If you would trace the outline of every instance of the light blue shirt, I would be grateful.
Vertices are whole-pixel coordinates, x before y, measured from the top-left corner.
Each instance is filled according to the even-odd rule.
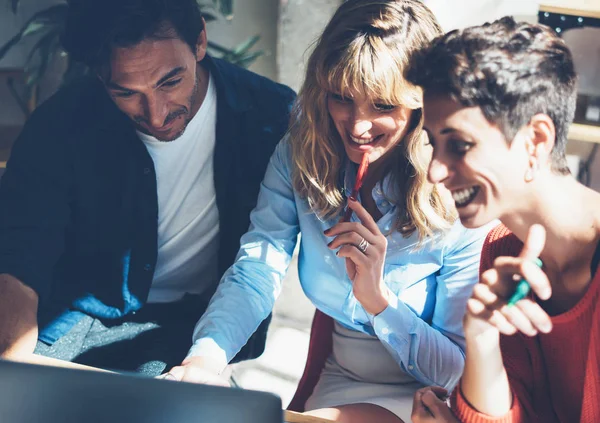
[[[300,198],[293,189],[291,179],[292,160],[289,143],[284,139],[273,154],[260,190],[257,206],[251,215],[250,229],[241,239],[241,246],[235,262],[225,274],[206,312],[197,324],[189,356],[209,356],[222,362],[231,360],[270,312],[281,290],[281,284],[291,259],[299,233],[302,233],[298,261],[299,278],[304,292],[317,308],[348,328],[378,337],[403,370],[425,385],[440,385],[450,390],[458,382],[464,366],[464,338],[461,325],[466,303],[478,278],[480,254],[485,236],[493,225],[474,230],[467,230],[457,221],[450,230],[427,241],[424,247],[417,250],[418,233],[406,238],[395,230],[396,206],[386,201],[388,178],[374,187],[372,195],[383,216],[376,224],[388,240],[383,279],[393,294],[389,306],[377,316],[368,314],[353,295],[352,284],[345,270],[345,261],[326,246],[332,240],[322,232],[335,224],[338,219],[322,221],[312,212],[306,200]],[[356,166],[348,164],[344,182],[348,196],[354,181]]]

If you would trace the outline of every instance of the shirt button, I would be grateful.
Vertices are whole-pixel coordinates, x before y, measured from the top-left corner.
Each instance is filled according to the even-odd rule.
[[[383,207],[387,207],[389,206],[389,202],[385,200],[381,202],[381,206]]]
[[[383,328],[382,330],[382,334],[386,335],[390,333],[388,332],[390,332],[388,328]]]
[[[145,175],[151,174],[149,173],[151,172],[150,168],[147,167],[143,169],[144,176]]]
[[[414,368],[414,366],[412,365],[408,365],[408,369],[411,370],[415,369]]]
[[[143,269],[146,271],[150,271],[152,267],[150,264],[145,264]]]

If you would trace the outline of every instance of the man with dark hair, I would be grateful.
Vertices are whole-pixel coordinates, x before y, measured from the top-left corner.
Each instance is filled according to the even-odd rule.
[[[0,354],[5,358],[36,362],[41,355],[98,367],[134,371],[157,376],[167,367],[181,363],[193,341],[193,329],[211,297],[224,270],[233,262],[241,236],[247,229],[263,175],[274,147],[287,130],[290,108],[295,95],[291,89],[207,55],[207,37],[203,18],[195,0],[72,0],[63,40],[70,57],[88,66],[94,75],[64,87],[35,111],[16,142],[0,188]],[[236,358],[253,358],[263,352],[268,318]]]

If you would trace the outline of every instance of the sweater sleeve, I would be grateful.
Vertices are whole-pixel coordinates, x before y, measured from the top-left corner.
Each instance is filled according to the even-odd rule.
[[[503,416],[494,417],[481,413],[474,408],[463,395],[460,386],[454,391],[451,400],[451,407],[454,413],[462,423],[526,423],[532,421],[533,415],[533,364],[523,335],[514,335],[512,336],[501,336],[500,344],[502,352],[504,365],[507,372],[513,399],[511,410]]]
[[[527,347],[527,342],[524,335],[519,334],[511,336],[500,336],[500,346],[502,353],[504,366],[507,372],[513,399],[511,410],[506,415],[494,417],[481,413],[473,407],[463,395],[460,386],[454,391],[451,400],[451,409],[462,423],[525,423],[530,421],[533,416],[533,410],[532,406],[533,372],[532,360]],[[483,247],[480,265],[480,273],[484,272],[493,266],[494,260],[500,256],[517,256],[522,247],[522,243],[504,226],[500,225],[489,233]]]

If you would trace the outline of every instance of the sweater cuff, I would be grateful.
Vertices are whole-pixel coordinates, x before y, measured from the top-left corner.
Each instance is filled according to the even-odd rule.
[[[497,417],[490,416],[480,412],[473,408],[469,402],[464,397],[459,384],[454,391],[451,400],[451,409],[460,422],[465,423],[518,423],[525,422],[521,407],[517,397],[513,395],[513,403],[510,411],[505,415]]]

